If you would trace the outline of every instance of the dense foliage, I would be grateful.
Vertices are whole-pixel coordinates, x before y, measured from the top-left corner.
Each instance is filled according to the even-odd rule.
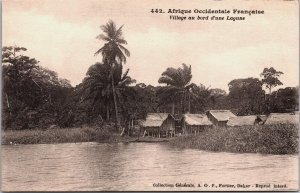
[[[298,129],[297,125],[284,124],[280,125],[271,125],[235,127],[208,129],[201,133],[201,135],[196,135],[184,136],[176,138],[170,141],[170,145],[181,148],[191,148],[209,151],[224,151],[238,153],[253,153],[276,154],[297,154],[299,151],[298,143],[299,143]]]
[[[2,107],[3,117],[3,124],[4,128],[23,129],[34,127],[39,127],[48,126],[57,122],[62,115],[63,106],[67,101],[67,96],[72,90],[70,83],[67,80],[58,78],[57,73],[48,69],[42,67],[38,65],[38,61],[22,54],[27,49],[22,47],[3,47],[2,55],[3,79],[3,89],[2,93],[3,103]]]
[[[200,83],[192,83],[192,66],[184,64],[177,68],[167,68],[158,80],[159,86],[147,85],[143,83],[136,83],[134,79],[129,76],[129,69],[124,70],[124,65],[131,52],[124,47],[127,43],[122,34],[123,25],[118,28],[114,22],[110,21],[105,25],[101,26],[102,32],[97,38],[105,43],[94,53],[102,55],[102,61],[91,65],[87,70],[86,76],[79,85],[72,87],[68,80],[59,78],[56,72],[39,65],[39,61],[26,55],[27,48],[14,46],[3,47],[2,52],[3,86],[2,99],[3,129],[17,129],[48,128],[52,126],[67,127],[78,127],[86,124],[100,127],[114,123],[116,129],[120,130],[124,128],[127,132],[150,112],[166,112],[176,114],[189,113],[202,113],[210,109],[229,109],[238,115],[267,114],[271,112],[289,112],[298,110],[298,88],[288,87],[271,92],[273,88],[282,84],[279,78],[283,73],[272,68],[265,68],[261,74],[262,80],[253,77],[234,79],[228,83],[229,91],[228,95],[224,90],[217,88],[210,88]],[[268,95],[263,88],[263,85],[269,90]]]

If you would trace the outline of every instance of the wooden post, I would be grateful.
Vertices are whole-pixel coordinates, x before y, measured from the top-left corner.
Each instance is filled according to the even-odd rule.
[[[125,131],[125,127],[124,126],[120,135],[121,136],[123,136]]]
[[[158,130],[158,138],[160,138],[160,127]]]

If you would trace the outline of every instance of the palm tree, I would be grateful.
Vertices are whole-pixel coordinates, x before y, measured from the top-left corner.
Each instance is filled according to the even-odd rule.
[[[172,103],[172,114],[174,114],[175,108],[175,101],[179,99],[181,103],[182,114],[183,113],[185,113],[185,107],[186,99],[188,96],[189,107],[188,111],[190,111],[190,103],[191,97],[195,98],[196,96],[191,92],[194,85],[190,83],[190,82],[192,78],[191,70],[191,66],[187,66],[187,65],[183,63],[181,68],[167,68],[162,74],[162,75],[157,82],[165,84],[168,86],[162,88],[158,91],[158,95],[161,100],[164,103]]]
[[[111,85],[113,96],[114,105],[115,111],[115,126],[117,130],[118,128],[120,123],[119,122],[117,99],[115,87],[114,72],[115,71],[119,69],[122,64],[122,63],[126,63],[126,56],[130,57],[130,53],[123,45],[127,45],[127,41],[122,37],[122,26],[118,28],[117,28],[115,23],[112,21],[110,19],[106,25],[102,25],[101,28],[103,32],[103,34],[98,35],[97,38],[106,42],[103,47],[101,47],[96,53],[95,51],[95,55],[97,55],[101,53],[103,58],[103,63],[106,64],[110,65],[110,73]]]
[[[106,107],[106,117],[108,121],[109,119],[110,106],[112,102],[111,99],[113,96],[110,74],[110,65],[101,63],[97,63],[91,66],[90,66],[83,81],[83,88],[81,92],[83,96],[81,102],[86,101],[84,100],[90,99],[93,101],[92,105],[100,102],[104,102],[104,106]],[[116,70],[115,70],[113,75],[114,79],[114,89],[116,93],[116,98],[118,101],[122,100],[123,96],[126,92],[129,85],[135,82],[135,80],[131,78],[128,74],[129,70],[128,70],[123,74],[121,74],[122,70],[122,66]]]

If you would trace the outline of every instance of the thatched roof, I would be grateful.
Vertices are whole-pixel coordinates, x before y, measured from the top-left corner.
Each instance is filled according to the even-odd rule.
[[[167,113],[148,113],[146,119],[157,120],[166,119],[167,118],[169,114]]]
[[[271,113],[268,117],[265,123],[265,125],[283,124],[285,123],[292,124],[298,124],[299,118],[299,114],[283,113]]]
[[[142,126],[145,127],[160,127],[165,120],[166,120],[168,116],[169,116],[173,117],[167,113],[149,113],[146,118],[146,120],[142,122]]]
[[[212,125],[212,124],[209,120],[207,116],[204,114],[185,114],[184,117],[184,119],[187,125]]]
[[[232,117],[228,120],[227,125],[228,126],[239,126],[254,125],[257,118],[257,116],[253,115],[249,116],[242,116]]]
[[[235,117],[237,116],[235,115],[229,110],[209,110],[208,113],[209,113],[219,121],[228,121],[230,118]]]

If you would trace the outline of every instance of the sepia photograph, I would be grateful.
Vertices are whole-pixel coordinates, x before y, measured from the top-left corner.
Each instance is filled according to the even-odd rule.
[[[185,0],[2,0],[2,32],[1,171],[1,191],[160,191],[299,191],[299,30],[299,2],[295,0]]]

